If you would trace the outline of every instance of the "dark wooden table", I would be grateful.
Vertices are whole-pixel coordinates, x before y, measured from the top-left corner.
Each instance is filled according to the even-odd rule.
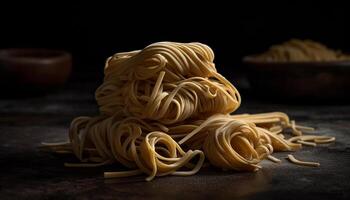
[[[211,168],[202,170],[196,175],[188,177],[180,177],[172,176],[157,178],[151,182],[144,182],[144,176],[105,180],[102,175],[105,168],[73,169],[64,167],[63,163],[66,159],[44,152],[40,152],[37,148],[40,142],[47,141],[52,142],[65,140],[67,136],[67,129],[71,120],[76,116],[83,115],[94,115],[98,112],[93,97],[95,84],[87,84],[82,83],[70,85],[65,89],[40,97],[16,99],[0,99],[0,199],[136,199],[142,198],[155,199],[190,199],[194,198],[207,199],[315,199],[348,199],[350,186],[350,105],[283,105],[245,101],[239,111],[254,113],[258,112],[281,111],[286,112],[300,124],[317,127],[317,134],[325,134],[336,137],[337,141],[333,144],[319,146],[315,148],[306,147],[301,151],[294,153],[297,158],[321,162],[321,167],[315,168],[298,166],[291,164],[284,159],[287,153],[276,153],[275,156],[283,159],[283,163],[275,164],[268,161],[262,161],[263,169],[255,173],[225,172]]]

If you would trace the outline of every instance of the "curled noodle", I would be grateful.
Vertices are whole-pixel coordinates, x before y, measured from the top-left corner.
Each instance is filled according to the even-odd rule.
[[[141,50],[115,54],[106,60],[104,81],[96,91],[95,96],[99,107],[100,115],[93,117],[78,117],[72,121],[69,131],[69,143],[46,144],[41,148],[59,153],[72,153],[79,159],[81,163],[67,163],[66,166],[77,167],[94,167],[114,163],[118,163],[126,167],[129,171],[104,173],[106,178],[121,177],[143,174],[148,174],[147,181],[152,180],[155,176],[176,175],[191,175],[198,172],[206,159],[214,166],[227,170],[246,171],[256,171],[262,167],[258,164],[264,159],[279,161],[271,155],[274,151],[295,151],[300,149],[303,144],[332,142],[335,138],[324,136],[320,137],[303,135],[302,130],[313,130],[307,127],[298,126],[285,114],[280,112],[256,114],[246,114],[234,115],[230,114],[240,106],[241,100],[239,93],[233,85],[216,71],[213,51],[206,45],[199,43],[184,43],[161,42],[152,44]],[[283,135],[286,129],[292,129],[292,136],[288,139]]]

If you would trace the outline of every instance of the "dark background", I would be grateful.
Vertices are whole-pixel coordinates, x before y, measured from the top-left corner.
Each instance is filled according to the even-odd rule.
[[[173,1],[161,2],[147,1],[147,4],[136,1],[96,1],[92,2],[84,1],[79,2],[65,1],[36,2],[13,1],[9,3],[1,3],[0,10],[1,29],[0,36],[0,48],[23,47],[41,47],[68,50],[72,53],[74,61],[74,78],[78,72],[89,71],[101,75],[105,59],[116,52],[133,50],[142,48],[151,43],[159,41],[172,41],[187,42],[196,41],[208,44],[215,50],[217,67],[224,75],[230,78],[235,71],[240,69],[242,56],[261,52],[272,44],[277,43],[293,38],[309,38],[323,43],[332,48],[341,49],[346,52],[350,52],[349,30],[349,12],[345,3],[331,2],[323,4],[319,2],[299,3],[285,1],[281,3],[259,4],[253,1],[245,1],[245,3],[237,3],[226,1],[193,1],[189,2]]]
[[[89,199],[93,198],[108,199],[124,198],[129,199],[211,199],[345,199],[350,199],[349,165],[350,157],[350,107],[347,99],[344,106],[330,96],[325,103],[314,97],[308,101],[303,98],[298,102],[287,102],[288,98],[276,99],[268,98],[273,92],[255,98],[239,88],[242,98],[242,105],[236,113],[257,113],[279,111],[286,113],[299,124],[316,128],[315,134],[334,136],[337,142],[314,148],[306,147],[301,151],[293,153],[300,160],[321,162],[320,168],[310,168],[293,165],[285,161],[286,153],[276,153],[276,157],[284,159],[281,165],[270,164],[255,173],[224,172],[210,168],[201,170],[199,174],[189,177],[181,177],[171,176],[159,178],[150,183],[144,183],[145,176],[121,179],[105,180],[102,175],[106,168],[64,168],[63,162],[78,162],[70,158],[61,158],[55,155],[37,150],[42,142],[61,142],[66,140],[69,125],[76,116],[97,116],[98,108],[94,99],[94,91],[102,81],[103,70],[105,59],[116,52],[140,49],[151,43],[163,40],[185,42],[197,41],[208,44],[215,50],[217,69],[236,86],[244,82],[238,74],[245,76],[241,61],[243,56],[264,51],[271,45],[293,38],[309,38],[323,43],[332,48],[350,52],[349,6],[335,1],[300,3],[293,1],[283,1],[258,4],[254,1],[234,2],[216,0],[212,1],[146,1],[142,4],[138,1],[61,1],[0,1],[0,48],[29,47],[60,49],[70,51],[73,56],[73,73],[69,82],[58,90],[48,90],[48,94],[23,94],[28,90],[27,86],[12,88],[13,81],[1,83],[0,104],[0,199]],[[343,87],[341,92],[348,93],[350,87]],[[117,171],[114,164],[109,170]],[[322,90],[322,97],[329,97]],[[20,97],[9,95],[11,91]],[[261,83],[268,82],[265,78]]]

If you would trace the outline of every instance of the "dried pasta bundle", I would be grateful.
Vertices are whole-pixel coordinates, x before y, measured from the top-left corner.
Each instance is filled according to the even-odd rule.
[[[269,50],[257,56],[256,59],[260,61],[275,62],[298,62],[319,61],[323,62],[328,61],[350,60],[350,56],[344,54],[340,51],[336,51],[328,48],[324,45],[320,43],[310,40],[306,40],[292,39],[288,41],[281,44],[270,46]]]
[[[309,145],[314,146],[318,143],[326,143],[334,141],[333,137],[322,136],[302,135],[302,130],[312,130],[307,127],[298,126],[283,113],[277,112],[272,113],[231,115],[239,107],[241,100],[239,93],[233,85],[215,70],[213,51],[207,46],[199,43],[184,43],[160,42],[149,45],[143,50],[122,53],[118,53],[107,59],[105,67],[105,77],[102,84],[96,91],[96,99],[99,105],[100,115],[95,117],[78,117],[72,121],[69,131],[69,141],[65,143],[58,143],[44,144],[42,148],[59,153],[73,153],[82,163],[65,163],[71,167],[94,167],[114,163],[118,163],[130,169],[130,171],[116,172],[105,172],[105,178],[130,176],[140,174],[148,174],[147,181],[152,180],[155,176],[174,175],[191,175],[199,171],[206,158],[211,164],[224,170],[255,171],[262,167],[258,163],[267,158],[276,162],[280,160],[270,155],[275,151],[295,151],[300,149],[302,145]],[[292,129],[292,136],[286,139],[284,134],[286,129]],[[299,165],[306,162],[298,161]]]

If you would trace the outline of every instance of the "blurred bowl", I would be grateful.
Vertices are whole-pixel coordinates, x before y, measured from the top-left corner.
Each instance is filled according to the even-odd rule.
[[[349,98],[350,84],[350,61],[314,62],[268,62],[258,61],[252,56],[246,56],[243,60],[247,77],[254,92],[265,98],[269,98],[270,97],[279,99],[300,100],[311,99],[315,102],[319,100],[336,100]]]
[[[45,90],[60,87],[66,82],[71,72],[72,60],[71,55],[64,51],[44,49],[2,49],[0,52],[0,81],[3,87],[20,89],[19,88],[30,90]]]

